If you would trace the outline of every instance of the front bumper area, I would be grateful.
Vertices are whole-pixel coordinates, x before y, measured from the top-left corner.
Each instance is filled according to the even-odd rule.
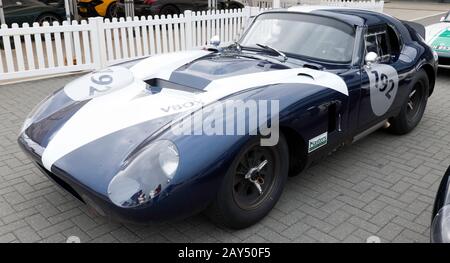
[[[102,193],[97,192],[75,179],[76,178],[60,168],[53,166],[51,172],[42,165],[41,157],[44,149],[40,146],[29,139],[26,135],[23,134],[19,137],[18,142],[23,151],[31,158],[33,162],[49,179],[83,203],[93,208],[97,213],[114,221],[137,223],[146,223],[158,221],[162,221],[175,220],[188,217],[204,209],[205,207],[197,208],[193,205],[187,206],[183,199],[179,198],[180,194],[186,194],[184,190],[181,193],[168,195],[161,198],[156,198],[141,206],[133,208],[122,208],[117,206],[110,201],[109,197]]]

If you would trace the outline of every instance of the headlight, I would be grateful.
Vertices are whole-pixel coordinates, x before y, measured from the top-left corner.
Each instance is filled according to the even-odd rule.
[[[108,194],[111,201],[119,207],[129,208],[141,205],[149,201],[160,194],[170,182],[177,170],[179,162],[179,155],[177,147],[171,141],[165,140],[161,140],[150,144],[141,151],[137,153],[113,179],[108,186]]]
[[[431,241],[434,243],[450,243],[450,205],[447,205],[442,208],[437,214],[434,219],[432,223],[431,230]]]

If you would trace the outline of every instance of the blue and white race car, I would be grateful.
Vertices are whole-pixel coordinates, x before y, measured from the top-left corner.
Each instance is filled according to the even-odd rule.
[[[57,91],[40,104],[26,120],[18,140],[23,149],[46,175],[83,202],[91,206],[101,214],[123,221],[144,222],[182,218],[205,210],[214,221],[231,228],[245,228],[263,218],[278,201],[289,175],[296,175],[310,164],[343,145],[349,144],[382,127],[387,128],[395,134],[407,134],[419,124],[435,85],[438,60],[431,49],[411,26],[387,15],[368,11],[344,9],[316,10],[305,12],[297,8],[264,12],[257,16],[238,42],[226,47],[212,46],[207,49],[160,55],[122,64],[81,77]]]

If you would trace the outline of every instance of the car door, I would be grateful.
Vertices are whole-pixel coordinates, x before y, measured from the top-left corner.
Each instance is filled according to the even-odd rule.
[[[396,34],[394,29],[386,24],[377,26],[369,27],[364,34],[365,56],[371,52],[376,53],[378,59],[373,63],[365,63],[361,68],[361,95],[359,111],[358,124],[359,131],[365,130],[389,118],[394,111],[401,105],[401,101],[397,99],[399,87],[405,76],[404,74],[399,74],[399,67],[403,71],[404,65],[399,61],[400,53],[400,40]]]

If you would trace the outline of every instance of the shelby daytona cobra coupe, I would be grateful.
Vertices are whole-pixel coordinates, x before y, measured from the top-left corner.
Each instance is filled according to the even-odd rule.
[[[440,23],[435,24],[431,25],[426,28],[426,36],[427,42],[437,53],[439,57],[439,66],[441,67],[450,68],[450,11],[446,16],[442,17]]]
[[[269,213],[279,198],[289,175],[296,175],[308,165],[343,145],[349,144],[382,127],[398,134],[408,133],[416,127],[422,118],[428,98],[433,92],[437,71],[436,55],[412,26],[386,15],[369,11],[341,9],[303,11],[297,8],[264,12],[256,17],[237,43],[221,46],[214,40],[209,48],[155,56],[130,62],[93,73],[73,81],[44,100],[26,119],[18,141],[23,149],[46,175],[83,202],[91,206],[101,214],[123,221],[142,222],[182,218],[204,210],[214,221],[231,228],[243,228],[255,223]],[[272,136],[261,132],[231,135],[212,134],[201,132],[192,134],[175,132],[173,126],[186,121],[197,112],[227,101],[249,105],[254,101],[266,101],[278,106],[259,114],[268,116],[266,124],[279,136],[276,144],[263,145],[262,140]],[[236,119],[236,126],[254,116],[251,110],[245,110],[240,119],[234,117],[235,111],[224,111],[223,120]],[[204,114],[204,120],[194,119],[193,124],[207,120],[210,115]]]

